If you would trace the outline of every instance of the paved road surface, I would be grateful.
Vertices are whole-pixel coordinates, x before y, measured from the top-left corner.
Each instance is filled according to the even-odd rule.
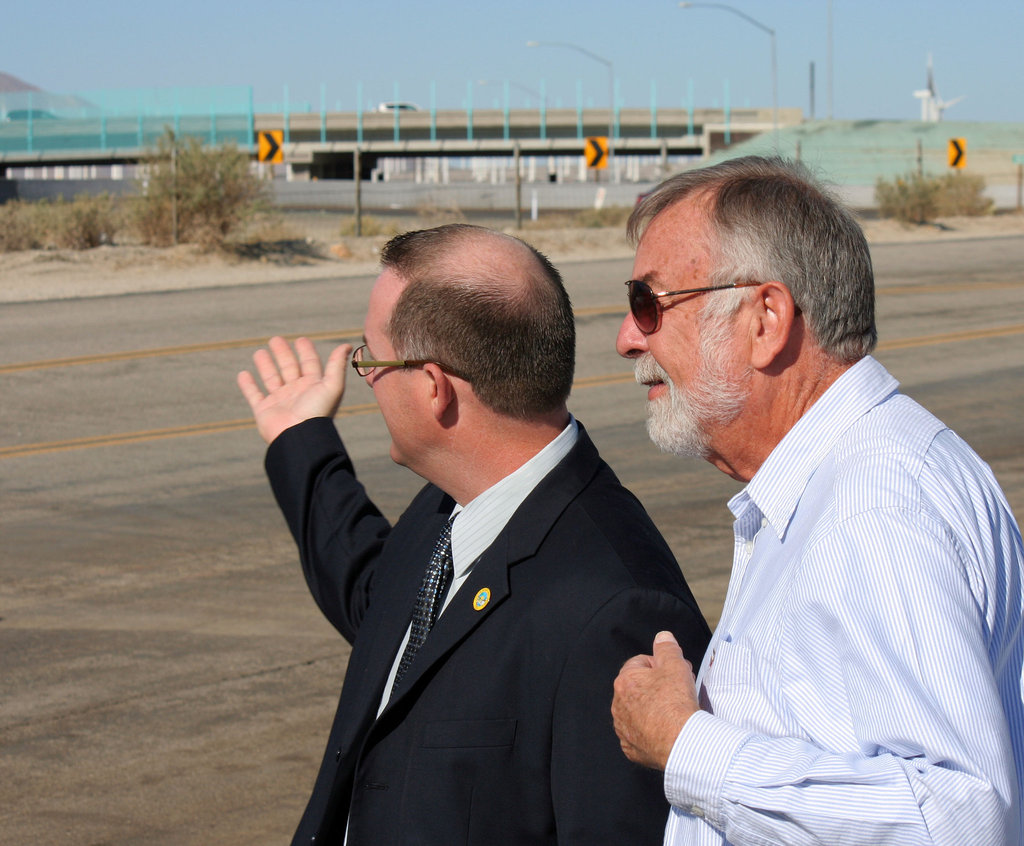
[[[312,334],[322,348],[359,335],[370,279],[351,279],[4,306],[0,314],[0,539],[0,844],[276,844],[287,842],[310,789],[345,668],[347,649],[320,616],[304,587],[292,545],[261,473],[262,447],[233,382],[256,342],[276,332]],[[1018,515],[1024,514],[1024,238],[875,248],[883,360],[923,402],[965,435],[996,470]],[[739,486],[706,465],[662,456],[648,443],[643,428],[643,392],[611,347],[622,313],[629,262],[567,264],[565,274],[579,314],[580,356],[572,406],[613,466],[646,504],[677,554],[709,618],[717,618],[730,566],[731,532],[725,501]],[[385,430],[365,385],[354,381],[338,420],[365,482],[388,514],[396,515],[420,482],[388,460]]]

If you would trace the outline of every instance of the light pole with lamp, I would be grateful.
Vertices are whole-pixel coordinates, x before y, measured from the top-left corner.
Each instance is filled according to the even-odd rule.
[[[775,30],[769,27],[738,9],[730,5],[718,3],[688,2],[679,2],[678,7],[683,8],[696,8],[701,7],[722,9],[730,12],[742,18],[756,27],[769,34],[771,41],[772,92],[773,108],[773,128],[776,149],[778,145],[778,99],[776,37]]]
[[[529,96],[535,98],[539,104],[546,105],[546,96],[526,86],[516,82],[505,80],[502,84],[515,88]],[[479,79],[477,85],[484,86],[494,84],[498,84],[497,80]]]
[[[577,51],[594,60],[603,64],[607,67],[609,76],[609,100],[608,139],[610,149],[613,143],[614,127],[614,74],[612,62],[576,44],[564,42],[529,41],[526,46],[530,48],[544,46],[561,47]]]

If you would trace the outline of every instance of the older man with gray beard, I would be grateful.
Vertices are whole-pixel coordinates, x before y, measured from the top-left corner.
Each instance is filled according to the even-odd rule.
[[[635,209],[628,227],[637,247],[627,315],[616,342],[619,353],[636,361],[636,378],[648,387],[649,430],[654,441],[670,452],[700,456],[747,486],[730,501],[735,533],[733,570],[722,615],[696,678],[670,633],[658,634],[651,653],[628,660],[616,681],[612,713],[623,750],[634,761],[662,770],[670,809],[665,844],[1020,844],[1024,771],[1024,591],[1024,551],[1018,526],[990,470],[960,438],[897,389],[897,382],[870,354],[876,342],[873,277],[867,245],[857,222],[800,167],[777,159],[747,158],[681,174],[662,184]]]
[[[741,412],[749,382],[748,374],[742,374],[733,380],[719,362],[729,338],[728,315],[718,314],[719,309],[711,308],[705,314],[708,324],[699,344],[698,356],[700,369],[700,380],[675,384],[650,353],[643,354],[634,361],[635,379],[643,384],[663,383],[668,386],[668,402],[653,400],[648,401],[647,430],[653,442],[666,452],[685,457],[704,458],[709,444],[707,423],[728,424]]]

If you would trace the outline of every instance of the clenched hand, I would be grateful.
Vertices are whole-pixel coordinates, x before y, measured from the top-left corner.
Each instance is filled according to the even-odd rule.
[[[655,637],[652,655],[637,655],[625,663],[615,681],[612,711],[614,726],[624,752],[630,760],[651,768],[664,770],[676,739],[687,719],[699,709],[695,680],[691,665],[685,658],[674,636],[668,632],[661,632]]]

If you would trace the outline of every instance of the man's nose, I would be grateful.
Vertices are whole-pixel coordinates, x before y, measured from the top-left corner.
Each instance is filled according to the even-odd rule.
[[[631,313],[627,313],[619,329],[616,341],[616,350],[620,356],[631,359],[639,356],[648,351],[647,337],[639,330]]]

